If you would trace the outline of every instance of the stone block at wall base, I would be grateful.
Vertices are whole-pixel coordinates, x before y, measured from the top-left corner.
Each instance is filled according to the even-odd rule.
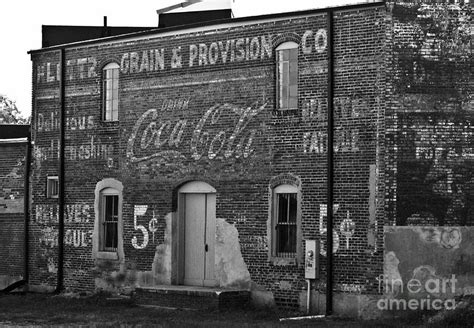
[[[44,284],[36,285],[30,285],[32,284],[28,285],[27,290],[28,292],[43,293],[51,293],[55,291],[55,287],[53,287],[49,285]]]
[[[375,295],[353,294],[348,293],[334,292],[333,297],[333,315],[341,316],[345,317],[358,318],[367,320],[379,318],[385,315],[382,311],[377,308],[377,302],[381,296]],[[310,314],[315,315],[322,315],[326,314],[326,295],[317,291],[313,290],[311,295]],[[307,307],[307,291],[303,291],[300,293],[299,300],[300,310],[306,313]]]
[[[272,292],[261,290],[252,290],[250,293],[250,304],[254,307],[260,309],[266,309],[275,308],[276,306],[275,300]]]

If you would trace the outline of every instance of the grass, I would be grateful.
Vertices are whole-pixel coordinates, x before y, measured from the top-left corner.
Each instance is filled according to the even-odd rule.
[[[331,318],[280,322],[279,318],[302,315],[297,313],[286,313],[275,311],[241,310],[206,312],[202,311],[176,310],[168,310],[161,308],[148,308],[137,306],[129,300],[110,300],[104,295],[99,294],[88,297],[67,297],[63,295],[28,294],[20,295],[0,295],[0,326],[7,325],[17,326],[22,325],[50,326],[119,327],[265,327],[382,327],[416,327],[423,326],[419,316],[406,319],[389,319],[366,321],[337,318]],[[438,327],[439,322],[434,326]]]

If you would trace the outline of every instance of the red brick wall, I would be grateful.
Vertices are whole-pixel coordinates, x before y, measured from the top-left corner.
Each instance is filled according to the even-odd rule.
[[[2,261],[0,268],[0,276],[14,277],[22,276],[24,271],[24,193],[24,172],[25,168],[24,163],[26,144],[22,143],[16,144],[0,144],[0,257]]]
[[[66,206],[65,287],[79,290],[92,289],[105,266],[93,261],[91,233],[94,225],[94,190],[96,183],[105,178],[114,178],[124,184],[124,203],[123,212],[125,268],[141,271],[151,270],[155,249],[164,239],[165,215],[176,210],[176,191],[182,183],[192,180],[206,181],[217,190],[217,217],[234,224],[238,230],[243,256],[253,281],[271,291],[280,305],[296,306],[300,291],[305,285],[302,259],[295,265],[274,265],[268,258],[269,185],[272,180],[284,175],[294,176],[302,182],[302,239],[325,238],[327,80],[326,14],[319,14],[186,34],[89,46],[66,50],[67,69],[66,74]],[[335,210],[334,229],[337,234],[335,258],[336,290],[349,292],[372,292],[371,282],[381,269],[381,246],[383,207],[384,106],[385,56],[385,7],[337,12],[335,16]],[[35,102],[33,125],[35,131],[34,210],[32,217],[32,283],[55,284],[57,265],[57,201],[45,198],[46,175],[57,175],[58,119],[59,104],[56,72],[58,53],[51,51],[33,55]],[[275,110],[275,63],[274,48],[282,41],[299,42],[299,110],[283,115]],[[100,120],[100,70],[111,59],[121,64],[119,123],[105,123]],[[136,249],[131,242],[135,236],[140,247],[144,241],[142,231],[134,229],[134,205],[148,205],[147,213],[136,222],[146,228],[150,239],[145,248]],[[155,50],[164,49],[164,67],[162,71]],[[157,125],[154,136],[145,128],[152,122]],[[155,217],[158,229],[152,233],[149,223]],[[179,48],[181,56],[181,68],[177,63]],[[199,57],[206,47],[208,57]],[[195,48],[198,57],[189,59]]]
[[[395,187],[390,197],[387,224],[408,225],[472,225],[474,186],[473,170],[474,166],[472,54],[470,27],[471,8],[469,3],[459,2],[451,4],[447,1],[419,1],[412,3],[396,1],[388,4],[392,20],[392,69],[393,94],[387,117],[390,119],[390,138],[393,142],[389,156],[392,160],[387,171],[388,177]]]

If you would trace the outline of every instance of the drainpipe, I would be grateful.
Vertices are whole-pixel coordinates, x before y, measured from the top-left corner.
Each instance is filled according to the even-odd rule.
[[[30,172],[31,168],[30,164],[31,158],[31,128],[29,128],[27,139],[25,159],[25,173],[24,186],[24,275],[23,280],[28,283],[29,277],[29,268],[28,264],[29,254],[29,207],[30,189],[29,187],[30,181]]]
[[[58,199],[59,204],[58,223],[58,259],[57,282],[55,293],[60,293],[63,288],[63,284],[64,250],[64,199],[65,201],[64,182],[65,138],[65,63],[65,48],[60,48],[60,73],[59,90],[60,110],[59,117],[60,124],[59,128],[60,132],[59,149],[59,169],[58,178],[59,182]]]
[[[333,50],[333,10],[327,10],[327,38],[328,60],[327,100],[328,106],[328,113],[327,136],[328,140],[327,147],[327,234],[326,238],[327,242],[326,295],[326,316],[332,315],[333,291],[333,223],[333,180],[334,176],[333,167],[334,151],[333,147],[334,139],[333,132],[334,124],[333,103],[334,81],[333,77],[334,73]]]

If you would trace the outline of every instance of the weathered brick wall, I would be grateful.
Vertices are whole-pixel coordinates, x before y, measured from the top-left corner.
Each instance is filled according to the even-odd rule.
[[[4,284],[8,284],[13,279],[23,276],[24,268],[24,194],[25,153],[26,144],[22,143],[16,144],[0,144],[0,256],[2,265],[0,267],[0,289]]]
[[[164,243],[167,216],[176,211],[176,191],[184,182],[195,180],[208,181],[217,191],[217,217],[235,225],[238,231],[242,255],[253,282],[272,292],[280,305],[296,306],[301,289],[305,286],[302,257],[297,264],[277,265],[268,259],[269,188],[272,181],[300,180],[302,195],[302,239],[323,238],[322,257],[325,257],[326,202],[327,46],[325,13],[253,24],[145,39],[92,45],[66,50],[66,158],[65,287],[78,290],[94,289],[98,282],[118,286],[132,285],[143,279],[155,263],[157,247]],[[371,292],[370,280],[381,268],[381,245],[383,209],[384,104],[385,58],[385,11],[383,7],[344,11],[335,14],[335,236],[335,266],[336,290],[348,292]],[[59,93],[57,77],[58,51],[33,54],[35,102],[33,127],[35,131],[34,210],[32,217],[32,282],[55,284],[57,265],[57,200],[45,198],[46,175],[57,175]],[[94,225],[94,191],[96,184],[104,178],[114,178],[124,184],[123,226],[125,262],[117,263],[94,260],[92,256],[92,233]],[[298,110],[283,115],[275,110],[275,47],[282,41],[294,41],[300,44],[298,56],[299,67]],[[119,122],[109,123],[100,121],[100,70],[110,59],[120,63],[120,105]],[[144,215],[136,215],[140,205],[147,206]]]
[[[387,224],[408,225],[473,225],[474,169],[474,156],[473,119],[474,109],[473,96],[471,28],[471,7],[468,1],[458,1],[454,4],[447,1],[424,1],[408,2],[397,1],[387,3],[392,20],[392,73],[392,99],[387,116],[390,120],[390,140],[394,140],[389,156],[392,160],[387,176],[395,190],[389,197],[391,205],[388,212]]]
[[[58,150],[59,136],[59,73],[57,64],[59,60],[59,54],[54,52],[42,54],[37,60],[45,61],[45,67],[33,66],[33,104],[31,122],[33,148],[31,168],[32,200],[29,229],[29,245],[30,253],[28,261],[30,270],[29,285],[47,286],[51,289],[56,288],[58,254],[57,250],[58,240],[58,214],[59,210],[57,199],[50,199],[46,197],[47,188],[46,184],[47,176],[58,176],[59,172]],[[43,81],[48,83],[41,83]]]

